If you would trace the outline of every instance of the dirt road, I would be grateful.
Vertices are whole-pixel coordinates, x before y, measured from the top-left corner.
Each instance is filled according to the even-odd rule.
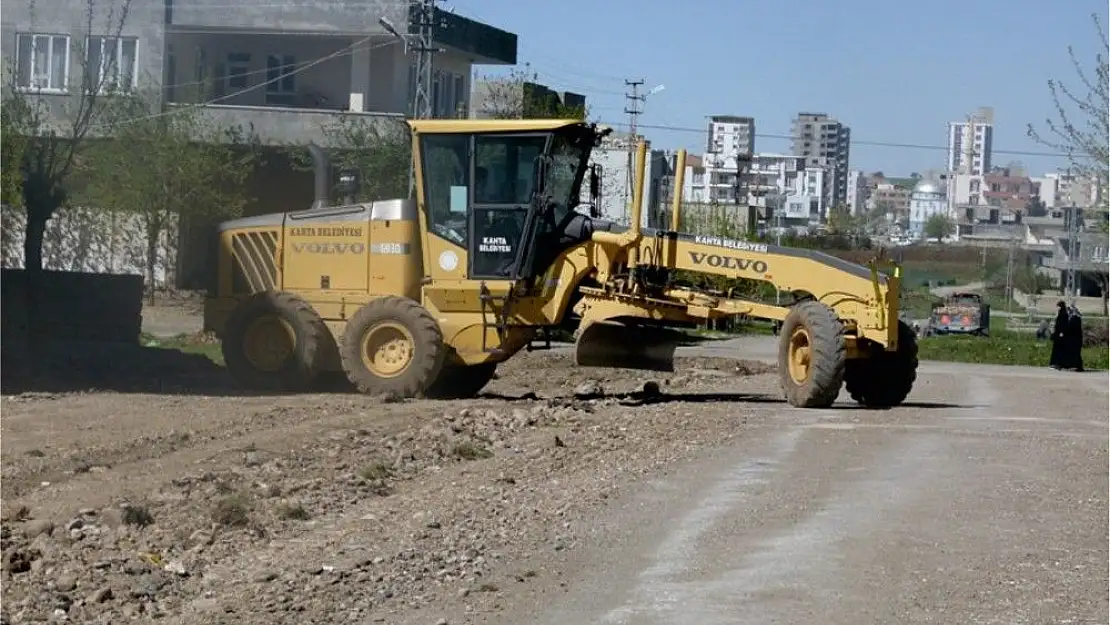
[[[5,396],[2,403],[4,616],[11,624],[64,618],[70,622],[265,623],[623,623],[815,622],[969,622],[1106,622],[1107,375],[1000,368],[969,368],[925,363],[911,406],[871,413],[845,403],[830,411],[796,411],[781,403],[774,378],[758,360],[774,359],[774,343],[760,339],[717,343],[684,352],[679,371],[668,377],[572,368],[565,351],[525,353],[505,364],[483,398],[462,402],[409,401],[393,403],[342,393],[278,397],[238,396],[202,364],[141,368],[142,383],[118,383],[116,392],[59,392]]]

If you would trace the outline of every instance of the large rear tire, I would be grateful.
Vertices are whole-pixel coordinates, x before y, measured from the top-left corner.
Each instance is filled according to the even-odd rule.
[[[903,321],[899,321],[898,349],[893,352],[888,352],[876,346],[869,358],[848,360],[845,377],[846,389],[854,401],[869,408],[887,408],[900,405],[909,394],[916,380],[916,371],[919,363],[916,336],[911,327]]]
[[[439,325],[427,310],[413,300],[396,296],[386,296],[371,301],[359,309],[348,322],[340,345],[340,352],[343,368],[348,378],[360,392],[373,395],[390,394],[408,398],[422,395],[436,381],[444,362],[446,350]]]
[[[497,363],[484,363],[470,366],[460,365],[444,366],[436,379],[425,392],[425,396],[432,399],[463,399],[475,397],[493,378],[497,367]]]
[[[288,292],[265,291],[256,293],[241,301],[229,318],[221,337],[221,349],[228,371],[239,385],[252,390],[275,392],[303,392],[311,389],[322,367],[328,343],[332,338],[328,329],[318,314],[306,301]]]
[[[788,402],[795,407],[820,408],[831,406],[838,397],[844,378],[846,355],[843,327],[833,309],[815,300],[798,302],[784,320],[780,333],[778,360],[781,386]]]

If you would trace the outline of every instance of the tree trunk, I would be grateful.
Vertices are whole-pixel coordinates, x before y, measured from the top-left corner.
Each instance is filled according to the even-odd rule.
[[[157,260],[159,238],[162,230],[162,224],[161,219],[153,215],[148,215],[146,232],[147,236],[146,272],[149,291],[149,302],[152,306],[155,302],[155,275]]]
[[[42,211],[28,209],[24,245],[24,268],[29,274],[34,275],[42,271],[43,264],[43,245],[46,227],[50,216],[42,218]]]

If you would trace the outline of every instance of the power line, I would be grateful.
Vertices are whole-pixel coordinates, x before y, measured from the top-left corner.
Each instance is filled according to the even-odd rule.
[[[923,149],[947,151],[948,147],[937,145],[892,142],[868,141],[850,139],[849,143],[854,145],[916,149]],[[1060,153],[992,149],[992,154],[1003,154],[1017,156],[1038,156],[1060,158],[1067,158],[1068,154]],[[703,134],[707,131],[703,128],[698,128],[664,125],[638,124],[639,128]],[[794,136],[783,134],[758,133],[753,135],[757,138],[787,140],[793,140]],[[614,126],[619,125],[614,122],[600,121],[601,124]]]

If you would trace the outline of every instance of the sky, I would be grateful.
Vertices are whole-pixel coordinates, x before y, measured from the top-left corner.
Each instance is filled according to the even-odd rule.
[[[824,112],[852,128],[850,167],[897,177],[944,167],[948,122],[961,120],[983,105],[995,108],[993,162],[999,166],[1018,160],[1035,175],[1067,166],[1066,158],[1005,152],[1053,153],[1026,136],[1029,122],[1040,128],[1055,108],[1046,82],[1052,77],[1079,86],[1067,49],[1072,44],[1079,60],[1092,69],[1101,44],[1090,14],[1097,13],[1106,29],[1110,10],[1107,0],[930,0],[916,3],[903,0],[759,0],[545,0],[441,0],[440,6],[518,35],[518,69],[525,65],[547,86],[586,94],[590,117],[626,130],[625,79],[645,79],[647,89],[663,86],[644,101],[638,123],[654,148],[704,152],[706,117],[723,114],[755,117],[757,152],[789,152],[789,141],[760,135],[788,135],[796,112]],[[912,144],[923,148],[876,146],[865,142]],[[504,68],[479,66],[479,73],[504,73]]]

